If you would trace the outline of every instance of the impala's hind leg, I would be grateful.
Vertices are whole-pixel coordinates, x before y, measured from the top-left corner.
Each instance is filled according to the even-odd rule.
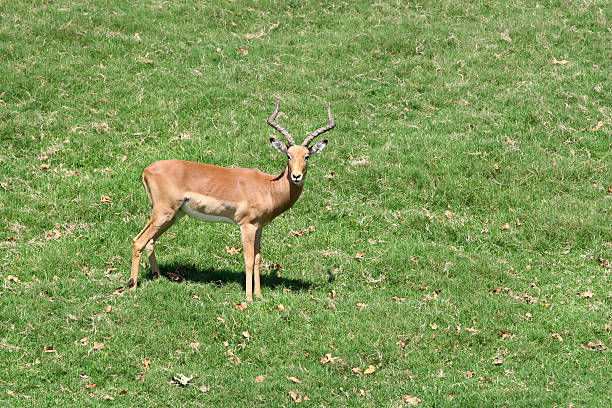
[[[164,232],[172,226],[178,219],[178,217],[174,217],[171,221],[167,222],[164,226],[160,228],[156,234],[156,238],[152,238],[147,244],[145,248],[147,253],[148,258],[152,273],[155,279],[160,277],[160,270],[155,256],[154,249],[156,243],[157,237],[161,236]]]
[[[157,238],[167,230],[171,226],[175,223],[178,218],[176,216],[177,209],[170,211],[162,211],[154,208],[152,217],[144,228],[133,240],[133,250],[131,276],[127,284],[128,287],[135,288],[137,285],[139,270],[139,263],[144,249],[147,248],[150,263],[154,274],[159,274],[159,268],[154,253],[154,244]]]

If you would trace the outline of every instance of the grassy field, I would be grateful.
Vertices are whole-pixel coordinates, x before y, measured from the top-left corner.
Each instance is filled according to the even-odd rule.
[[[7,1],[0,3],[0,406],[245,406],[388,407],[410,406],[609,407],[611,398],[612,133],[611,46],[612,9],[606,0],[564,1],[420,1],[416,2],[238,1]],[[280,122],[299,139],[326,122],[325,103],[330,101],[338,126],[326,135],[330,142],[326,150],[311,161],[304,193],[295,206],[263,230],[263,299],[244,306],[244,273],[239,231],[235,226],[182,220],[160,239],[156,252],[164,278],[155,281],[145,267],[137,291],[127,291],[132,239],[146,223],[151,210],[140,180],[142,170],[155,159],[177,158],[280,174],[287,160],[267,142],[276,132],[265,123],[277,100],[281,100]]]

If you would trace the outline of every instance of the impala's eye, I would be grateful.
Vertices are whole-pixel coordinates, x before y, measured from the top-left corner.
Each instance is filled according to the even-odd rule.
[[[307,159],[311,156],[309,155],[307,155],[304,157],[306,161],[307,160],[309,160]]]
[[[287,153],[288,160],[291,160],[291,156],[288,154]]]

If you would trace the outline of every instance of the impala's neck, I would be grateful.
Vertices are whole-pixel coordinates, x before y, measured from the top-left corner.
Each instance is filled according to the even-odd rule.
[[[287,210],[294,205],[302,193],[303,185],[295,185],[290,179],[289,167],[287,166],[282,174],[276,177],[272,180],[270,189],[272,197],[276,204],[276,212],[275,216]]]

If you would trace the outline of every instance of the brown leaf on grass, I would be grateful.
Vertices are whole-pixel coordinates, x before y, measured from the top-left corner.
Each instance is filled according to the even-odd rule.
[[[422,400],[419,398],[414,396],[408,395],[404,395],[402,401],[407,404],[410,405],[416,405],[420,404]]]
[[[93,350],[101,350],[105,347],[103,342],[94,342],[93,345]]]
[[[97,387],[97,384],[93,383],[89,383],[85,385],[85,389],[93,389]]]
[[[304,229],[297,231],[295,231],[291,230],[291,233],[296,236],[301,236],[308,232],[311,232],[316,230],[316,228],[314,225],[310,225],[310,226]]]
[[[508,144],[512,146],[514,146],[516,142],[517,141],[513,140],[506,136],[505,141]]]
[[[104,309],[106,313],[107,312],[111,312],[113,308],[111,305],[106,305]]]
[[[88,345],[90,341],[88,337],[83,337],[85,338],[80,339],[78,342],[82,345]]]
[[[226,246],[226,252],[231,255],[234,255],[240,253],[242,250],[242,248],[237,248],[233,246],[232,247]]]
[[[507,338],[512,338],[515,336],[508,332],[501,330],[497,333],[499,333],[501,337],[501,340],[505,340]]]
[[[503,360],[499,358],[497,358],[492,361],[493,366],[494,365],[501,365],[503,364]]]
[[[238,47],[237,50],[242,54],[246,56],[247,54],[248,56],[248,50]]]
[[[560,342],[563,342],[564,340],[562,336],[558,333],[552,333],[551,335],[552,337]]]
[[[334,357],[329,353],[328,352],[325,356],[321,357],[321,364],[326,365],[324,364],[330,363],[334,363],[337,359],[338,361],[339,357]]]
[[[56,229],[52,230],[45,231],[45,238],[48,240],[56,240],[62,237],[62,235],[60,231]]]
[[[166,276],[171,281],[177,282],[181,281],[183,277],[182,276],[180,273],[176,273],[168,272]]]
[[[397,346],[398,344],[402,350],[405,349],[406,345],[406,342],[402,340],[400,340],[396,342]]]
[[[173,377],[171,381],[171,384],[178,384],[182,386],[187,386],[193,377],[189,377],[181,373],[179,373]]]
[[[102,194],[101,197],[100,201],[104,203],[111,203],[112,201],[112,199],[108,196],[106,196]]]
[[[255,382],[259,383],[263,383],[264,382],[266,377],[264,375],[260,375],[255,378]]]
[[[604,330],[609,331],[611,331],[612,329],[612,325],[606,323],[605,325],[604,323]]]
[[[291,390],[287,393],[289,393],[289,395],[294,402],[299,403],[303,401],[303,397],[302,396],[297,394],[295,391]]]
[[[361,310],[362,310],[366,308],[367,306],[368,308],[368,304],[362,303],[363,302],[359,302],[355,305]]]
[[[399,303],[400,302],[405,302],[406,300],[406,298],[404,297],[392,296],[391,299],[394,300]]]
[[[53,345],[49,345],[44,347],[43,350],[44,353],[57,353],[57,350],[55,350]]]
[[[511,229],[510,228],[510,224],[508,223],[506,223],[502,225],[501,224],[500,229],[505,230]]]
[[[376,367],[373,365],[369,365],[368,368],[367,368],[363,371],[363,375],[369,375],[375,372],[376,371]]]
[[[283,311],[285,308],[283,304],[278,304],[276,308],[274,309],[278,311]]]
[[[149,370],[151,361],[150,357],[146,356],[143,360],[142,364],[145,370]]]
[[[250,340],[250,333],[247,331],[243,331],[242,334],[245,339]]]
[[[431,301],[437,299],[438,295],[441,291],[441,289],[439,289],[431,293],[431,295],[426,293],[423,300],[427,302],[427,301]]]
[[[294,382],[295,383],[300,384],[302,381],[297,378],[293,376],[287,376],[286,378],[290,381]]]
[[[593,351],[598,351],[602,352],[606,350],[608,348],[600,341],[596,341],[598,342],[590,342],[585,346],[584,344],[580,344],[580,347],[586,350]]]
[[[238,310],[243,311],[247,309],[248,308],[248,304],[246,302],[242,302],[240,303],[234,303],[234,305]]]
[[[366,253],[364,252],[360,252],[355,255],[355,259],[359,260],[363,259]]]
[[[254,34],[245,34],[245,38],[249,41],[255,39],[261,38],[262,37],[266,34],[264,29],[262,28],[258,33]]]
[[[446,210],[444,214],[446,218],[450,220],[454,215],[451,211],[447,210]]]
[[[562,59],[564,60],[557,60],[554,56],[552,59],[552,64],[555,65],[564,65],[568,63],[569,61]]]
[[[582,292],[579,296],[582,298],[590,298],[594,297],[595,294],[589,289],[585,290],[587,291]]]
[[[19,283],[20,281],[20,279],[16,276],[12,275],[8,275],[5,279],[5,281],[10,282]]]

